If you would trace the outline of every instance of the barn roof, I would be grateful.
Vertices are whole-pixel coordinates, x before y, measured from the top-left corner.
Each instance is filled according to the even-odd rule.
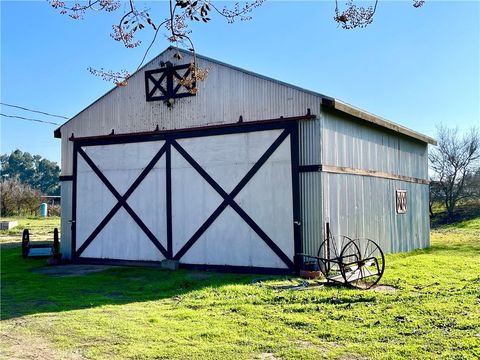
[[[368,123],[388,129],[402,134],[406,136],[429,144],[436,145],[437,143],[435,139],[400,125],[388,120],[346,103],[338,99],[327,96],[317,92],[313,91],[272,78],[226,63],[220,61],[200,54],[196,53],[195,57],[224,66],[236,71],[242,72],[249,75],[282,85],[293,89],[319,97],[323,106],[334,109],[341,112],[355,117]],[[78,113],[54,131],[54,135],[57,139],[61,137],[61,129],[64,125],[72,120],[84,111],[118,88],[114,87]],[[134,74],[140,72],[159,57],[169,50],[175,49],[182,53],[187,55],[192,54],[188,51],[183,49],[178,49],[172,46],[170,46],[138,70]]]

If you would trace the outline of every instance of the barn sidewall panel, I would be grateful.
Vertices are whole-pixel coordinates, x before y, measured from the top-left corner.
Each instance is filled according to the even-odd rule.
[[[321,131],[322,114],[319,103],[316,109],[317,118],[312,121],[299,121],[299,162],[300,168],[308,169],[308,171],[300,171],[299,175],[300,187],[301,228],[303,248],[302,252],[308,254],[316,254],[324,236],[323,230],[324,226],[322,211],[322,188],[321,183],[322,179],[319,166],[321,163],[322,144]]]
[[[428,180],[428,145],[420,141],[408,138],[400,134],[359,120],[351,116],[343,114],[338,111],[322,107],[322,164],[359,169],[364,169]]]
[[[385,253],[405,252],[429,246],[428,185],[359,175],[322,173],[323,181],[323,204],[325,220],[329,222],[332,235],[344,235],[354,238],[369,238],[377,242]],[[397,214],[396,209],[396,190],[407,190],[407,210],[405,214]]]
[[[428,145],[420,141],[408,138],[402,134],[360,121],[356,118],[328,108],[322,107],[322,188],[323,216],[325,221],[330,223],[332,233],[354,237],[369,237],[378,242],[385,252],[395,252],[408,251],[429,246],[428,179]],[[397,214],[395,206],[395,190],[407,190],[408,202],[408,209],[406,214]],[[403,177],[409,177],[408,181],[399,180]],[[358,175],[361,171],[366,175]]]
[[[61,239],[61,248],[62,258],[68,260],[72,259],[72,224],[70,221],[72,218],[72,192],[73,180],[61,180],[61,223],[60,227]]]

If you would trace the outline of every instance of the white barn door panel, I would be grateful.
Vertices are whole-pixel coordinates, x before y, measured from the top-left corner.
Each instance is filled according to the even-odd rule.
[[[299,251],[299,236],[295,230],[297,176],[296,124],[280,124],[239,126],[225,129],[158,134],[116,139],[112,137],[89,140],[77,140],[75,144],[74,215],[75,224],[73,236],[76,259],[102,259],[144,261],[178,260],[180,264],[196,266],[257,268],[268,269],[293,270],[295,253]]]
[[[174,243],[177,251],[179,245],[183,246],[176,254],[178,260],[190,264],[221,265],[276,268],[288,268],[290,263],[282,259],[246,221],[252,221],[276,247],[289,259],[293,259],[294,255],[292,173],[290,139],[282,133],[281,129],[215,136],[178,139],[175,147],[183,149],[211,180],[202,182],[193,190],[189,181],[174,185],[172,194],[174,224],[182,222],[190,229],[187,233],[183,232],[184,227],[179,227],[179,232],[174,231]],[[177,172],[185,173],[185,169],[195,172],[194,167],[190,164],[176,151],[172,157],[172,176],[175,180]],[[214,188],[216,184],[225,195],[230,195],[243,180],[245,184],[233,196],[234,207],[244,210],[240,214],[229,205],[224,208],[225,200]],[[201,235],[197,236],[191,248],[185,247],[202,225],[198,220],[203,220],[203,224],[208,223],[209,215],[217,215]],[[249,173],[276,141],[280,144],[250,178]],[[193,203],[201,207],[201,212],[192,211]],[[191,202],[183,201],[186,193]]]
[[[77,161],[75,199],[75,248],[77,257],[96,259],[135,260],[136,261],[160,261],[166,258],[167,252],[165,178],[165,141],[86,146],[77,149]]]

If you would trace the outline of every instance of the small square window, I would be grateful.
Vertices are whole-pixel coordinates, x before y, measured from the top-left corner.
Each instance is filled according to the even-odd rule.
[[[399,214],[403,214],[407,212],[407,191],[405,190],[396,190],[396,212]]]

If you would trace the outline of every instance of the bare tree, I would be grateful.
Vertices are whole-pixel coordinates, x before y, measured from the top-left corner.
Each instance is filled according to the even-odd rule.
[[[434,185],[435,196],[442,199],[447,210],[447,216],[452,220],[456,206],[460,200],[466,199],[472,196],[472,192],[467,185],[475,179],[475,175],[478,171],[480,155],[480,140],[478,128],[473,128],[462,136],[460,136],[457,129],[451,129],[441,126],[438,129],[438,146],[431,151],[429,155],[430,167],[434,174],[431,178]]]
[[[19,215],[27,213],[31,215],[38,212],[41,201],[41,192],[30,187],[30,186],[19,181],[18,177],[16,177],[11,179],[5,180],[0,183],[0,215],[3,216]]]
[[[251,18],[250,13],[265,2],[265,0],[255,0],[249,1],[237,2],[233,5],[220,7],[212,0],[167,0],[168,8],[163,19],[152,19],[149,9],[140,9],[137,5],[140,1],[128,0],[125,7],[119,0],[95,0],[67,2],[59,0],[48,0],[52,7],[76,20],[81,19],[89,12],[119,12],[118,22],[112,26],[113,30],[111,37],[128,48],[140,47],[141,43],[137,36],[143,29],[149,29],[154,33],[136,70],[142,66],[161,29],[166,33],[168,41],[178,47],[181,46],[190,50],[193,54],[189,79],[182,80],[185,87],[196,91],[192,84],[205,79],[208,74],[208,70],[199,68],[196,63],[195,54],[195,47],[191,37],[192,32],[188,24],[192,22],[203,22],[208,23],[214,15],[224,19],[229,23],[233,23],[237,20],[245,21]],[[379,0],[370,1],[370,6],[357,5],[361,0],[346,0],[344,7],[340,6],[338,0],[331,1],[335,3],[335,14],[333,18],[343,29],[363,28],[372,23]],[[119,86],[127,85],[130,74],[127,70],[114,71],[89,68],[91,73],[108,81],[112,81]],[[421,7],[425,0],[412,0],[415,8]],[[154,6],[162,6],[161,2],[157,2]],[[180,52],[176,55],[181,58]]]

